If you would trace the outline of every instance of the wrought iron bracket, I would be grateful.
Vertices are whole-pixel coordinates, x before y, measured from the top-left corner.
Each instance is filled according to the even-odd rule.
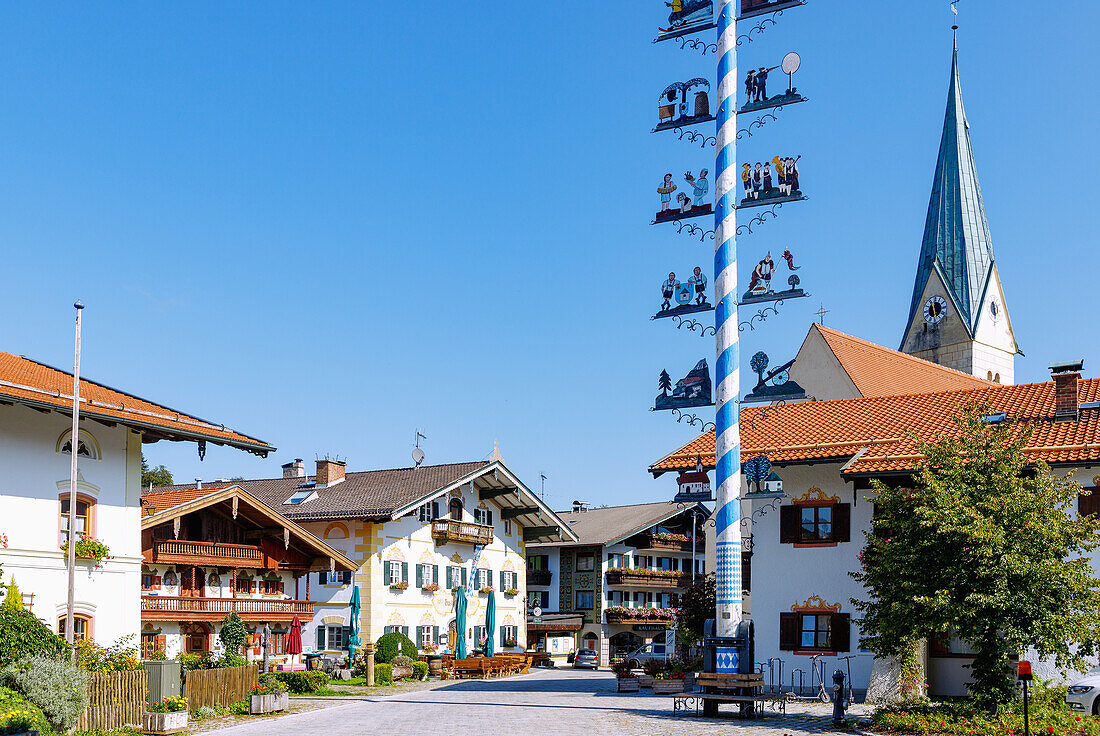
[[[680,49],[691,51],[698,50],[705,57],[708,53],[717,53],[717,44],[708,42],[704,39],[696,38],[691,38],[687,36],[681,36],[674,39],[680,43]]]
[[[746,33],[739,35],[736,42],[736,46],[740,46],[744,43],[751,43],[753,40],[753,34],[762,35],[767,28],[778,24],[778,19],[782,17],[785,10],[781,9],[773,12],[768,17],[762,17],[751,26]]]
[[[695,426],[699,427],[701,432],[706,432],[716,428],[715,423],[704,420],[694,414],[683,413],[679,408],[672,408],[673,414],[676,418],[677,423],[687,422],[691,426]]]
[[[775,106],[752,122],[745,128],[737,130],[737,140],[741,140],[743,136],[747,137],[751,137],[754,130],[760,129],[769,122],[776,122],[778,119],[777,115],[781,112],[786,104],[797,104],[797,102],[806,101],[804,97],[802,100],[782,104]],[[738,113],[747,115],[752,113]]]
[[[716,328],[711,325],[706,325],[692,318],[685,318],[675,314],[672,319],[678,329],[687,329],[691,331],[700,331],[700,337],[712,336],[716,335]]]
[[[778,217],[779,211],[783,206],[783,202],[773,204],[769,209],[754,216],[746,223],[738,225],[736,232],[738,236],[753,234],[753,226],[763,224],[769,220]]]
[[[708,144],[713,148],[716,144],[716,137],[707,135],[698,131],[688,128],[680,128],[675,130],[677,131],[677,139],[683,141],[686,137],[689,142],[694,143],[698,142],[702,148],[706,148]]]
[[[756,314],[749,318],[749,320],[739,322],[739,332],[743,332],[747,327],[751,332],[756,330],[755,324],[758,320],[762,323],[766,321],[769,316],[778,316],[779,314],[777,307],[783,304],[784,299],[779,299],[758,310]]]
[[[687,235],[692,236],[698,235],[701,242],[705,242],[708,236],[713,241],[715,234],[715,230],[706,230],[698,226],[691,222],[685,221],[679,221],[677,224],[677,233],[682,233],[687,229]]]

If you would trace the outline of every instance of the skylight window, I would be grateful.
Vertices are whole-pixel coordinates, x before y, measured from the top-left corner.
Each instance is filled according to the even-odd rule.
[[[1002,412],[1000,413],[993,413],[982,416],[982,422],[989,424],[999,424],[1005,422],[1007,417],[1006,413]]]
[[[308,499],[313,493],[313,489],[298,490],[289,498],[285,502],[286,505],[298,504]]]

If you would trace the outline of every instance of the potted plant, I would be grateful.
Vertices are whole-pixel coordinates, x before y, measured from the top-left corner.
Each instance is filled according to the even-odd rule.
[[[615,673],[617,680],[617,691],[621,693],[628,692],[639,692],[640,684],[637,676],[630,667],[630,663],[626,660],[620,660],[612,665],[611,669]]]
[[[408,581],[397,581],[390,584],[389,587],[391,590],[400,591],[406,590],[408,587]]]
[[[494,592],[494,586],[488,585],[479,589],[480,594],[490,594]]]
[[[288,706],[288,694],[279,680],[270,672],[261,676],[259,682],[250,689],[250,714],[263,714],[285,710]]]
[[[78,558],[93,560],[98,568],[104,559],[109,559],[109,547],[104,543],[90,537],[86,534],[81,533],[76,540],[76,548],[75,553]],[[60,549],[66,552],[68,551],[68,540],[60,544]]]
[[[188,722],[188,714],[187,699],[183,697],[169,697],[159,701],[147,703],[143,719],[143,727],[146,732],[159,733],[174,733],[186,729]]]
[[[436,583],[432,582],[424,585],[421,590],[426,593],[433,593],[438,591],[441,587]]]

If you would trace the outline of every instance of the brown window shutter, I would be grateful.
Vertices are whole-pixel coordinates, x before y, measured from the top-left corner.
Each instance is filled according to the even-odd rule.
[[[1078,499],[1078,511],[1081,516],[1087,516],[1096,515],[1100,509],[1100,488],[1085,488],[1084,490],[1090,491],[1090,495],[1079,494]]]
[[[850,529],[850,505],[845,503],[833,505],[833,527],[832,534],[834,542],[849,542],[851,534]]]
[[[798,532],[799,528],[800,510],[799,506],[789,505],[780,507],[780,543],[793,543],[797,542],[799,537]]]
[[[850,614],[844,613],[836,613],[831,616],[830,631],[831,644],[832,651],[841,652],[849,652],[851,648],[850,637]]]
[[[166,635],[157,635],[155,638],[156,645],[155,643],[156,648],[162,651],[166,650]]]
[[[798,649],[800,635],[799,614],[793,613],[780,613],[780,650],[791,651]]]

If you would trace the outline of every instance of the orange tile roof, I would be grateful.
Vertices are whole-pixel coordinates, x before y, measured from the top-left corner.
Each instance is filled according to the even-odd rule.
[[[152,506],[158,513],[192,501],[228,488],[228,484],[211,487],[205,486],[200,489],[192,488],[158,492],[143,492],[141,499],[141,507]]]
[[[931,440],[937,433],[950,435],[957,430],[953,418],[969,403],[987,404],[992,412],[1005,412],[1010,419],[1033,421],[1034,431],[1025,450],[1032,459],[1053,463],[1082,463],[1100,461],[1100,408],[1082,408],[1077,421],[1055,421],[1055,391],[1053,382],[1007,386],[989,385],[982,389],[799,403],[778,408],[746,407],[741,409],[742,460],[765,453],[775,464],[797,461],[846,461],[864,450],[845,470],[846,474],[897,472],[912,470],[920,459],[910,433]],[[698,456],[709,469],[715,465],[714,431],[702,435],[649,466],[654,476],[671,471],[694,468]],[[1100,379],[1084,379],[1079,382],[1079,402],[1086,403],[1100,401]]]
[[[202,440],[234,447],[265,456],[276,449],[261,440],[151,402],[95,382],[81,378],[81,416],[121,423],[144,433],[180,440]],[[72,374],[23,357],[0,351],[0,399],[19,403],[38,408],[47,408],[71,414],[73,381]]]
[[[818,331],[864,398],[986,387],[996,385],[986,380],[897,351],[815,323],[812,328]]]

